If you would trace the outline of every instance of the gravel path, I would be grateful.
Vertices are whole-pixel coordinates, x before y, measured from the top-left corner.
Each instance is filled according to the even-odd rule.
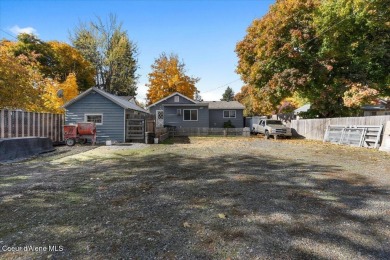
[[[390,155],[383,152],[298,140],[268,140],[252,137],[248,138],[181,138],[161,145],[104,146],[89,150],[85,147],[75,147],[78,151],[62,148],[54,154],[24,162],[2,166],[0,170],[0,258],[9,259],[51,258],[92,259],[375,259],[390,259]],[[9,251],[1,252],[1,248],[27,245],[46,247],[50,245],[60,246],[63,250],[55,252]]]

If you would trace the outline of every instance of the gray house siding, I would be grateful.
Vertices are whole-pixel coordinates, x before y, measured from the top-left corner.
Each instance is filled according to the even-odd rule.
[[[229,120],[231,121],[233,125],[237,128],[243,128],[243,110],[241,109],[210,109],[209,116],[209,124],[210,128],[223,128],[224,126],[224,122],[226,122]],[[223,115],[223,111],[226,110],[235,110],[236,112],[236,118],[224,118]]]
[[[103,142],[107,140],[111,140],[120,142],[124,142],[124,123],[125,125],[124,116],[125,110],[121,107],[112,102],[112,101],[93,91],[76,102],[67,106],[66,111],[65,120],[65,124],[68,124],[80,122],[84,122],[84,118],[85,114],[103,114],[103,125],[97,125],[97,142]]]
[[[179,127],[209,127],[209,111],[207,107],[203,106],[188,106],[182,105],[184,106],[168,106],[164,107],[164,125],[169,125]],[[198,121],[184,121],[183,118],[183,109],[197,109],[198,111]],[[177,109],[181,109],[181,113],[179,116],[177,113]]]
[[[156,105],[149,108],[150,113],[155,115],[156,114],[156,110],[163,110],[163,105],[166,104],[194,104],[194,102],[192,102],[189,100],[184,98],[179,95],[175,95],[161,102]],[[175,96],[179,96],[179,102],[174,102],[174,98]]]

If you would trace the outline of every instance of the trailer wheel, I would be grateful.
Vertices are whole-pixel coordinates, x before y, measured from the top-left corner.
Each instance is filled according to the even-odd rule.
[[[66,145],[70,146],[74,146],[75,144],[75,139],[71,138],[70,138],[66,140]]]
[[[270,138],[270,135],[268,130],[266,130],[265,133],[265,138],[268,139]]]
[[[85,138],[80,138],[79,141],[80,144],[86,144],[87,143],[87,139]]]

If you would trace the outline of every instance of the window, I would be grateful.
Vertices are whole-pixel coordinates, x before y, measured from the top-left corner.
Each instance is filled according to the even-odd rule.
[[[223,117],[226,118],[236,118],[236,110],[224,110],[223,113]]]
[[[196,109],[183,109],[183,121],[197,121],[198,119],[198,110]]]
[[[180,101],[179,96],[175,96],[174,98],[174,102],[179,102]]]
[[[85,114],[85,120],[83,121],[88,122],[92,122],[96,124],[97,125],[102,125],[103,123],[103,115],[101,114]]]

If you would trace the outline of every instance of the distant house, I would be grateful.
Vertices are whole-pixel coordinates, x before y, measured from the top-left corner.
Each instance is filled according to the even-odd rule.
[[[311,104],[306,104],[294,110],[293,114],[295,118],[296,119],[300,119],[299,113],[303,113],[308,111],[311,107]]]
[[[219,101],[199,102],[191,99],[177,92],[176,92],[148,106],[147,108],[151,114],[155,115],[156,119],[156,127],[172,126],[173,127],[184,127],[219,128],[223,128],[225,122],[231,121],[232,125],[237,128],[242,128],[244,124],[243,119],[243,114],[244,106],[236,101]]]
[[[100,89],[93,87],[84,92],[64,105],[66,111],[65,118],[65,124],[75,124],[79,122],[94,122],[97,127],[97,142],[102,142],[109,140],[120,142],[124,142],[130,140],[129,132],[127,130],[126,122],[131,119],[138,118],[144,118],[149,112],[137,105],[136,105],[132,97],[122,97],[110,94]]]
[[[387,115],[390,115],[390,100],[383,99],[379,99],[372,105],[365,105],[361,107],[365,116]]]

